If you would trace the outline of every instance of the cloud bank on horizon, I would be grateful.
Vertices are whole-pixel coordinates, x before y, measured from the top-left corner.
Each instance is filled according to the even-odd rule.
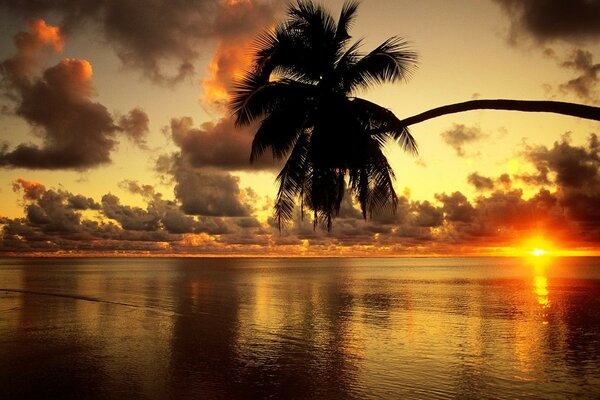
[[[531,146],[523,148],[523,156],[532,166],[530,174],[490,178],[473,171],[468,180],[481,194],[471,201],[461,192],[435,194],[435,202],[412,200],[406,195],[400,196],[397,212],[381,212],[365,222],[355,203],[347,196],[331,233],[313,229],[310,216],[297,216],[290,228],[279,234],[274,219],[263,224],[252,215],[260,200],[250,188],[241,189],[236,178],[225,172],[191,168],[187,165],[175,165],[165,172],[171,174],[176,183],[174,201],[167,200],[151,185],[143,185],[133,181],[122,182],[121,186],[143,198],[146,207],[133,207],[122,204],[117,196],[107,193],[99,201],[60,189],[49,189],[40,183],[19,179],[13,182],[13,189],[23,195],[24,218],[3,219],[4,230],[0,247],[1,252],[94,251],[100,252],[145,251],[181,254],[191,252],[261,254],[304,254],[307,240],[315,254],[325,250],[332,254],[367,254],[375,245],[381,254],[445,254],[477,252],[477,248],[491,251],[495,248],[515,245],[515,238],[527,238],[542,232],[551,232],[551,239],[561,243],[593,248],[600,240],[600,145],[597,135],[591,134],[587,146],[574,146],[567,135],[550,148],[543,146]],[[522,189],[512,187],[515,181],[524,182],[536,191],[532,197],[526,199]]]

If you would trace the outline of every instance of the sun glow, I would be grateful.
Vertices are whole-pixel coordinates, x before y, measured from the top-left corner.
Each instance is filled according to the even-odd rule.
[[[530,253],[532,255],[537,257],[542,256],[547,254],[547,252],[543,249],[538,248],[534,248]]]
[[[549,255],[554,253],[555,246],[550,240],[545,237],[540,236],[536,236],[530,238],[521,244],[521,248],[524,253],[530,256],[537,257],[541,257]]]

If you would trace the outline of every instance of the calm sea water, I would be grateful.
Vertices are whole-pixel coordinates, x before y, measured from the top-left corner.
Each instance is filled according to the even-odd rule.
[[[0,259],[0,399],[133,399],[250,399],[254,398],[359,399],[600,399],[600,258],[521,259],[517,258],[448,258],[438,259]]]

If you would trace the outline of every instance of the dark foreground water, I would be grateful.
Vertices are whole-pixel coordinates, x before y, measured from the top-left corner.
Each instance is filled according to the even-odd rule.
[[[323,398],[442,399],[600,399],[600,258],[546,259],[454,258],[446,259],[0,259],[0,399],[181,399]]]

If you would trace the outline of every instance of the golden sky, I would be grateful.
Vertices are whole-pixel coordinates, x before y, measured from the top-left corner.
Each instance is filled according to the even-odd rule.
[[[271,218],[277,165],[267,157],[252,165],[248,162],[253,128],[235,129],[226,104],[232,80],[248,67],[252,38],[285,17],[286,0],[195,0],[175,8],[169,0],[156,0],[151,6],[135,1],[86,1],[54,3],[0,1],[0,108],[0,221],[2,254],[127,253],[222,255],[399,255],[514,254],[542,246],[561,254],[597,254],[600,240],[600,146],[596,136],[600,123],[565,116],[497,111],[475,111],[444,116],[410,127],[419,144],[419,156],[406,155],[392,142],[386,152],[395,171],[399,206],[395,214],[383,213],[366,222],[348,196],[331,232],[313,228],[310,220],[299,220],[279,234]],[[548,99],[600,105],[600,27],[600,1],[576,0],[564,6],[531,0],[432,0],[422,1],[362,0],[351,35],[368,51],[395,34],[408,40],[419,55],[419,66],[407,83],[383,85],[359,95],[392,110],[401,119],[441,105],[475,99]],[[321,2],[337,16],[344,1]]]

